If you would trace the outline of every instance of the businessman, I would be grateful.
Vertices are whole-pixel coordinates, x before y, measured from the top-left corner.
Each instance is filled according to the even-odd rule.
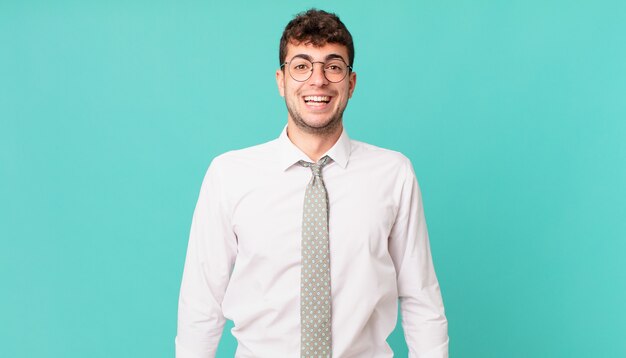
[[[287,109],[287,122],[278,139],[252,147],[229,152],[214,158],[203,181],[193,218],[180,293],[176,353],[178,358],[214,358],[226,319],[234,321],[232,333],[238,342],[236,357],[249,358],[330,357],[343,358],[394,357],[386,340],[396,325],[397,309],[400,304],[405,338],[412,358],[448,358],[447,323],[438,281],[434,271],[420,190],[410,161],[402,154],[350,139],[343,127],[343,113],[356,88],[357,76],[353,69],[354,47],[351,34],[336,15],[312,8],[298,15],[288,23],[281,37],[276,82]]]

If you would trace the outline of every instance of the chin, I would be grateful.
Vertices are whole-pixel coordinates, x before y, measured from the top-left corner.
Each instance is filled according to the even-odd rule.
[[[342,113],[328,113],[324,116],[317,115],[302,116],[301,113],[288,105],[287,108],[291,118],[295,125],[304,132],[312,134],[324,134],[333,133],[337,128],[341,126],[342,120]]]
[[[326,134],[334,132],[341,124],[341,118],[335,119],[324,121],[307,121],[305,120],[301,122],[296,121],[296,124],[302,129],[307,132],[314,134]]]
[[[320,121],[311,121],[303,120],[304,124],[308,126],[308,127],[321,129],[329,126],[332,126],[333,122],[332,120]]]

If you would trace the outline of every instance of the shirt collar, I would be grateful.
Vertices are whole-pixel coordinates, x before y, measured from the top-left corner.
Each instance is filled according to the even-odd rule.
[[[285,126],[278,139],[281,159],[281,170],[286,170],[296,163],[301,160],[311,162],[311,159],[296,146],[287,136],[287,126]],[[336,143],[322,156],[327,155],[342,168],[345,169],[348,163],[351,149],[350,140],[346,131],[343,128],[342,133]]]

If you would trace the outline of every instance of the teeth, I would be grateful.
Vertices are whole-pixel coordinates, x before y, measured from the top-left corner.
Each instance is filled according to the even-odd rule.
[[[328,102],[330,101],[330,97],[328,96],[305,96],[304,99],[305,101],[324,102]]]

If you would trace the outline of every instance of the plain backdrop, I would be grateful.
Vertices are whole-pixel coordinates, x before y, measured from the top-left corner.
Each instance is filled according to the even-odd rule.
[[[403,152],[412,160],[423,194],[433,254],[449,321],[451,356],[460,358],[517,357],[626,357],[626,65],[626,3],[620,0],[576,1],[276,1],[36,1],[0,0],[0,356],[16,358],[47,357],[173,357],[178,295],[191,218],[204,172],[216,154],[275,139],[286,122],[286,109],[275,83],[280,32],[293,15],[312,6],[338,13],[355,37],[357,88],[343,119],[352,138]],[[236,346],[227,326],[217,357],[232,357]],[[408,356],[400,326],[389,339],[397,357]]]

